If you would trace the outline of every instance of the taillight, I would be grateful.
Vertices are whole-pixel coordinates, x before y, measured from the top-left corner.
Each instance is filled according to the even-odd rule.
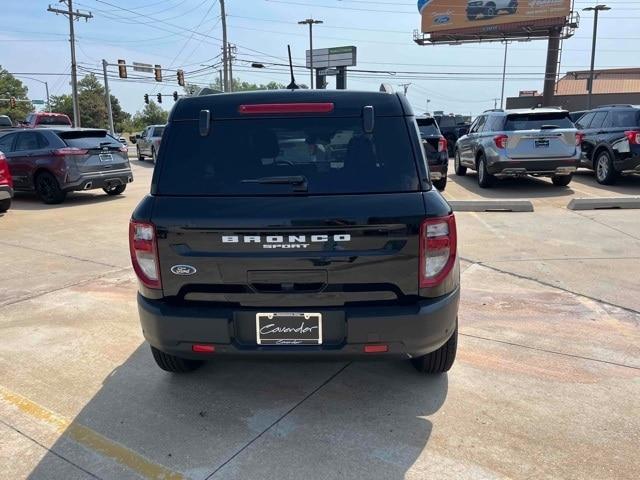
[[[13,189],[13,181],[6,158],[4,154],[0,153],[0,185],[7,185]]]
[[[441,283],[451,271],[456,261],[457,239],[455,216],[451,214],[447,216],[427,219],[423,221],[420,231],[420,280],[419,284],[421,288],[433,287]]]
[[[496,146],[500,149],[502,149],[506,148],[508,139],[509,137],[506,135],[502,134],[495,137],[494,138],[494,142]]]
[[[272,114],[295,113],[331,113],[334,109],[334,103],[282,103],[280,104],[247,104],[239,106],[239,114]]]
[[[447,150],[447,145],[448,147],[447,141],[445,137],[440,137],[438,143],[438,152],[443,152]]]
[[[53,151],[54,156],[61,156],[80,155],[84,155],[88,154],[88,150],[86,149],[82,149],[74,147],[63,147],[65,148],[60,148]]]
[[[124,153],[128,153],[128,147],[124,146],[123,146],[119,148],[119,151]]]
[[[156,289],[161,289],[161,281],[159,267],[157,246],[155,226],[151,223],[139,222],[132,220],[130,221],[129,236],[130,251],[133,268],[135,272],[142,284],[149,288]]]
[[[577,132],[575,136],[576,138],[576,146],[581,146],[582,142],[584,141],[585,135],[585,134],[581,132]]]
[[[635,131],[625,131],[625,135],[630,144],[635,145],[640,145],[640,131],[639,131],[633,130]]]

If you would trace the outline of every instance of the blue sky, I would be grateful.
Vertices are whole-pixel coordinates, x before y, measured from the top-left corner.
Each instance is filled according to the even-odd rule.
[[[416,2],[407,0],[227,0],[229,41],[237,45],[237,60],[234,65],[234,74],[246,81],[265,83],[273,80],[288,84],[288,74],[279,66],[259,70],[250,68],[250,61],[282,63],[286,58],[286,44],[291,44],[295,63],[302,63],[308,43],[308,27],[297,25],[297,21],[310,17],[321,19],[325,24],[314,27],[314,48],[354,45],[358,48],[358,70],[414,71],[435,73],[435,78],[402,78],[402,73],[379,75],[360,73],[349,78],[349,89],[376,90],[382,81],[397,88],[400,83],[411,83],[407,95],[417,112],[424,112],[428,99],[430,110],[475,114],[493,106],[495,97],[500,97],[503,46],[498,43],[457,46],[417,46],[412,40],[413,32],[421,24]],[[161,65],[166,68],[183,68],[188,74],[187,80],[205,84],[219,74],[213,69],[190,75],[202,65],[220,62],[221,42],[220,8],[216,0],[74,0],[74,7],[94,14],[93,20],[76,22],[78,62],[83,69],[99,69],[102,57],[113,63],[118,59]],[[0,64],[11,72],[36,73],[68,73],[70,65],[67,20],[46,11],[49,4],[56,5],[56,0],[0,0]],[[613,0],[606,3],[614,9],[600,16],[596,68],[640,66],[639,41],[640,0]],[[542,90],[546,50],[546,40],[509,45],[507,96],[517,95],[519,90]],[[574,37],[564,42],[561,71],[589,68],[593,16],[581,11],[581,25]],[[112,92],[130,113],[143,109],[143,94],[170,93],[179,88],[172,84],[155,84],[149,75],[148,84],[132,80],[110,82]],[[69,77],[30,75],[48,81],[51,94],[70,93]],[[44,87],[40,82],[20,77],[28,85],[31,98],[45,98]],[[575,0],[576,10],[596,3],[583,0]],[[308,82],[308,73],[298,72],[298,82]],[[174,101],[167,97],[162,105],[169,109]],[[164,74],[173,82],[175,74]]]

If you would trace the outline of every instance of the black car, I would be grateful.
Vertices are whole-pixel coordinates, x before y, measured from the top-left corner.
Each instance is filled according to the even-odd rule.
[[[447,114],[449,115],[433,115],[442,134],[447,141],[447,149],[449,157],[453,157],[456,143],[459,138],[467,134],[469,130],[470,124],[463,116],[459,115]]]
[[[29,128],[0,133],[0,149],[6,156],[14,182],[16,191],[34,191],[45,204],[55,204],[63,202],[68,192],[81,190],[102,189],[109,195],[118,195],[124,192],[127,184],[133,181],[133,177],[128,159],[127,148],[104,130],[92,129],[48,128]]]
[[[448,151],[448,143],[446,139],[442,134],[435,119],[431,117],[425,117],[421,118],[416,118],[427,160],[430,172],[431,179],[434,185],[438,190],[442,191],[446,188],[449,158]]]
[[[626,105],[611,105],[597,108],[592,110],[581,117],[575,126],[583,133],[582,144],[582,153],[581,166],[595,170],[597,181],[602,184],[614,184],[619,175],[640,174],[640,135],[640,106]]]
[[[285,90],[200,96],[180,99],[173,108],[161,145],[150,191],[134,211],[130,225],[130,254],[139,282],[138,306],[143,331],[159,368],[180,373],[197,368],[204,360],[226,355],[410,358],[421,373],[442,373],[452,366],[456,351],[460,278],[455,219],[450,207],[430,182],[417,126],[410,106],[403,95],[374,92]]]

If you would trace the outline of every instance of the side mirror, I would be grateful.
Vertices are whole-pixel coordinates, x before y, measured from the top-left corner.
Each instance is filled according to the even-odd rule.
[[[211,116],[209,110],[201,110],[199,117],[199,130],[200,136],[206,136],[210,133]]]
[[[373,106],[363,106],[363,129],[365,133],[369,134],[373,132],[375,125],[375,114]]]
[[[139,133],[135,135],[135,138],[138,139],[142,138],[141,133],[140,135]]]

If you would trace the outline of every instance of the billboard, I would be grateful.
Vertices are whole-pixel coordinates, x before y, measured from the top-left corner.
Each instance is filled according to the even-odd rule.
[[[418,8],[422,17],[422,32],[430,34],[433,39],[449,40],[517,36],[543,36],[548,33],[549,28],[564,26],[571,9],[571,0],[418,0]]]
[[[350,66],[356,66],[357,47],[353,46],[343,46],[341,47],[337,47],[313,50],[313,68],[326,68]],[[311,54],[309,50],[306,50],[306,67],[311,69],[311,64],[310,60]]]

